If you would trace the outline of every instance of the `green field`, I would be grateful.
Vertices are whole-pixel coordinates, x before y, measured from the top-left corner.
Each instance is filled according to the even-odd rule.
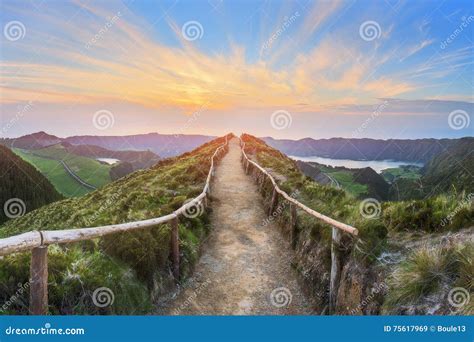
[[[111,182],[110,174],[109,173],[111,166],[99,162],[94,159],[68,153],[64,147],[60,145],[55,145],[53,146],[34,151],[35,155],[49,157],[47,158],[59,159],[63,160],[70,168],[70,169],[84,181],[96,187],[100,187]]]
[[[396,168],[391,168],[383,170],[381,174],[383,178],[389,182],[392,182],[397,179],[401,178],[415,180],[419,179],[421,176],[420,169],[419,167],[408,165],[410,166],[403,166]]]
[[[111,182],[109,172],[110,166],[102,164],[92,159],[75,155],[69,154],[60,146],[54,146],[43,149],[31,151],[14,148],[13,151],[23,159],[36,167],[55,187],[60,193],[67,197],[75,197],[84,195],[92,191],[79,183],[67,172],[59,161],[54,159],[63,159],[73,172],[77,174],[84,181],[94,186],[99,187]]]
[[[318,168],[324,173],[330,177],[338,182],[341,187],[356,198],[368,193],[368,189],[367,185],[361,184],[354,181],[353,174],[351,171],[341,170],[337,170],[334,168],[327,167],[323,165],[318,165]]]

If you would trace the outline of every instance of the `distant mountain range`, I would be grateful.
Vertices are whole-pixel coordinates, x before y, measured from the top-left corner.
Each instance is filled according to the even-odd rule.
[[[42,131],[17,138],[10,138],[0,139],[0,143],[12,148],[31,149],[37,149],[62,142],[66,142],[75,145],[92,145],[115,151],[136,150],[149,150],[164,158],[178,155],[190,151],[207,142],[211,141],[215,137],[203,135],[186,135],[180,134],[174,135],[154,133],[143,134],[123,136],[92,136],[88,135],[82,136],[75,136],[64,138],[60,138]]]
[[[63,139],[74,145],[93,145],[116,151],[129,150],[149,150],[157,154],[161,157],[165,158],[178,155],[192,150],[205,143],[215,139],[215,137],[202,135],[182,135],[184,134],[171,135],[155,133],[142,134],[123,136],[74,136]]]
[[[384,170],[380,175],[370,168],[352,169],[341,167],[333,167],[312,162],[297,161],[298,168],[306,175],[312,178],[320,184],[341,187],[358,198],[373,197],[382,200],[404,200],[425,198],[440,194],[451,192],[462,193],[472,193],[474,189],[474,138],[468,137],[456,140],[440,153],[427,160],[423,168],[408,165]]]
[[[305,157],[312,156],[316,156],[337,159],[368,160],[384,160],[405,161],[425,163],[432,159],[435,156],[458,143],[460,139],[417,139],[413,140],[403,139],[390,139],[386,140],[368,139],[335,138],[327,139],[317,139],[308,138],[297,140],[290,140],[286,139],[280,140],[274,139],[270,137],[261,138],[269,145],[288,155]]]

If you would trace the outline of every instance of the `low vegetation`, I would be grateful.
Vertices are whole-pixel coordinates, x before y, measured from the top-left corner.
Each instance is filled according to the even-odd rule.
[[[170,229],[166,224],[155,228],[113,235],[92,241],[51,247],[49,284],[52,292],[49,302],[51,313],[93,314],[97,313],[120,314],[136,314],[149,311],[155,298],[167,290],[172,284],[169,259]],[[223,137],[205,144],[193,151],[180,156],[163,160],[150,169],[137,171],[85,196],[63,200],[39,209],[0,227],[0,237],[5,237],[36,229],[46,229],[50,230],[97,226],[143,220],[168,214],[181,206],[185,200],[192,198],[202,191],[210,165],[210,159],[216,148],[225,142]],[[204,212],[199,217],[180,220],[181,268],[181,277],[185,278],[191,271],[199,253],[200,243],[209,231],[208,217]],[[28,281],[29,253],[10,255],[0,261],[0,302],[7,302],[18,289],[18,285]],[[113,291],[115,298],[114,304],[105,308],[99,308],[93,304],[91,294],[99,287],[108,287]],[[14,304],[0,310],[4,313],[26,313],[26,307],[19,298]]]
[[[474,298],[469,295],[474,293],[474,243],[456,243],[445,246],[434,246],[420,248],[409,255],[407,259],[403,261],[397,266],[388,279],[389,291],[384,304],[385,312],[391,314],[414,314],[427,313],[448,314],[454,311],[463,314],[472,314],[474,310]]]
[[[474,215],[472,195],[465,192],[453,194],[433,196],[425,199],[396,202],[372,202],[374,206],[367,206],[367,201],[355,199],[353,194],[329,185],[320,185],[299,171],[296,162],[266,144],[262,141],[249,135],[243,135],[247,154],[259,164],[273,174],[281,189],[290,194],[295,194],[296,199],[310,207],[328,216],[358,228],[360,233],[358,239],[350,240],[346,233],[346,250],[345,271],[349,279],[354,279],[354,273],[360,277],[351,286],[360,286],[360,298],[348,301],[348,304],[358,303],[365,298],[364,291],[371,288],[375,282],[383,281],[384,274],[390,274],[389,266],[379,262],[382,252],[386,252],[392,238],[407,233],[414,239],[429,234],[444,234],[472,226]],[[415,297],[427,295],[443,284],[465,286],[472,294],[472,244],[433,251],[421,250],[415,253],[399,266],[399,270],[391,279],[391,291],[384,307],[387,312],[403,301],[407,303]],[[330,227],[320,223],[303,213],[298,213],[297,249],[298,259],[295,265],[305,279],[311,279],[311,284],[328,282],[328,278],[324,276],[330,270]],[[266,184],[263,189],[264,201],[269,204],[272,192],[270,184]],[[278,218],[285,228],[289,219],[288,209]],[[316,259],[319,264],[317,270],[311,268]],[[315,289],[315,294],[320,296],[321,289]],[[345,301],[352,294],[345,294]],[[417,179],[413,174],[410,178]]]

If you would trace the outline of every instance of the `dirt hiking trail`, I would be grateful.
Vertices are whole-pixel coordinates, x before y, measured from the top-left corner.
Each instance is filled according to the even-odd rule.
[[[183,284],[180,292],[174,298],[159,306],[158,311],[164,314],[177,315],[302,315],[312,314],[311,302],[298,283],[296,271],[291,267],[292,251],[288,243],[284,241],[278,226],[274,223],[262,224],[267,217],[257,187],[250,176],[246,175],[240,162],[240,148],[238,139],[234,138],[229,143],[229,151],[217,167],[214,181],[211,185],[211,193],[213,197],[211,219],[212,230],[202,249],[203,252],[195,268],[193,276]]]

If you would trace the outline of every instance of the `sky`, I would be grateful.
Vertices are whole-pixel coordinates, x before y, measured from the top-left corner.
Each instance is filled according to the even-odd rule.
[[[154,132],[165,133],[221,135],[230,132],[295,139],[307,137],[399,138],[452,137],[473,136],[474,88],[474,6],[472,1],[407,1],[391,0],[369,1],[248,1],[213,0],[193,1],[108,0],[86,1],[2,0],[0,4],[1,41],[0,58],[0,137],[14,137],[42,130],[58,136],[84,135],[121,135]]]

